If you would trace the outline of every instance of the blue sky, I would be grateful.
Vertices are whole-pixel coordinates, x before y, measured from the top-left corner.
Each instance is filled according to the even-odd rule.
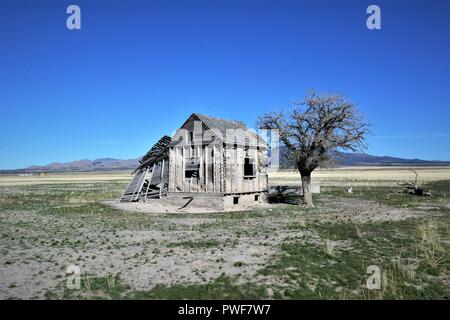
[[[0,169],[7,169],[87,158],[133,158],[142,155],[162,134],[170,134],[193,112],[243,121],[253,127],[256,117],[265,112],[286,108],[293,99],[301,98],[309,88],[329,92],[341,92],[357,104],[372,126],[373,136],[369,137],[368,154],[413,158],[450,160],[450,1],[140,1],[1,1],[0,46]],[[75,3],[81,7],[81,30],[67,30],[66,25],[66,7]],[[381,30],[367,30],[366,25],[366,7],[375,3],[381,7]]]

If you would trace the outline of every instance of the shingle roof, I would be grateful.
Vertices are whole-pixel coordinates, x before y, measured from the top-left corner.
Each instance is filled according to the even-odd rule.
[[[191,118],[195,121],[201,121],[204,128],[210,130],[217,135],[221,136],[224,142],[231,144],[235,142],[239,144],[250,143],[248,144],[254,145],[265,146],[266,142],[260,137],[256,135],[254,131],[248,129],[244,123],[240,121],[223,119],[197,113],[193,113],[186,121],[181,127],[183,127]],[[232,136],[227,135],[227,130],[232,132]]]
[[[248,129],[244,123],[240,121],[222,119],[202,114],[194,113],[192,116],[198,120],[203,122],[208,127],[211,129],[219,129],[219,130],[224,132],[228,129],[242,129],[246,130]]]

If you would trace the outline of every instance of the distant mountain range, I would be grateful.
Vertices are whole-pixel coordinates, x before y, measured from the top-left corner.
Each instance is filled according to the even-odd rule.
[[[42,166],[31,166],[26,168],[13,170],[0,170],[0,172],[7,173],[35,173],[58,172],[83,172],[106,171],[133,170],[138,166],[140,158],[123,160],[108,158],[100,158],[102,159],[90,160],[85,159],[64,163],[57,162]],[[338,162],[338,166],[445,166],[450,165],[450,161],[434,161],[415,159],[406,159],[387,156],[375,156],[362,153],[343,153],[344,158]],[[289,164],[283,162],[283,158],[281,161],[283,167],[289,167]]]
[[[13,170],[1,170],[4,172],[6,171],[22,173],[30,173],[37,172],[35,173],[56,172],[83,172],[106,171],[110,171],[129,170],[134,169],[138,166],[140,158],[123,160],[119,159],[105,158],[99,158],[101,159],[90,160],[86,159],[63,163],[55,162],[47,165],[39,166],[34,165],[26,168]]]
[[[413,159],[409,159],[399,158],[387,156],[376,156],[370,155],[363,153],[341,153],[345,157],[339,162],[339,165],[344,166],[443,166],[450,165],[450,161],[429,160]]]

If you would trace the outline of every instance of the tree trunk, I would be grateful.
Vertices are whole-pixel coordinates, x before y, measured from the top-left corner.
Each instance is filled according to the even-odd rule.
[[[312,196],[311,189],[311,173],[301,173],[302,186],[303,194],[303,205],[309,206],[313,206]]]

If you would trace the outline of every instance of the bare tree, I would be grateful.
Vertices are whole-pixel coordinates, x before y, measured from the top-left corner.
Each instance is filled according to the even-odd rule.
[[[358,151],[366,148],[365,136],[368,132],[368,126],[354,104],[342,95],[319,94],[315,92],[309,92],[302,101],[294,102],[290,112],[274,112],[262,115],[258,119],[257,125],[262,129],[275,129],[279,131],[280,142],[288,149],[290,156],[294,160],[301,177],[303,193],[303,204],[312,206],[311,181],[311,174],[317,167],[331,159],[341,156],[340,152],[345,150]]]

